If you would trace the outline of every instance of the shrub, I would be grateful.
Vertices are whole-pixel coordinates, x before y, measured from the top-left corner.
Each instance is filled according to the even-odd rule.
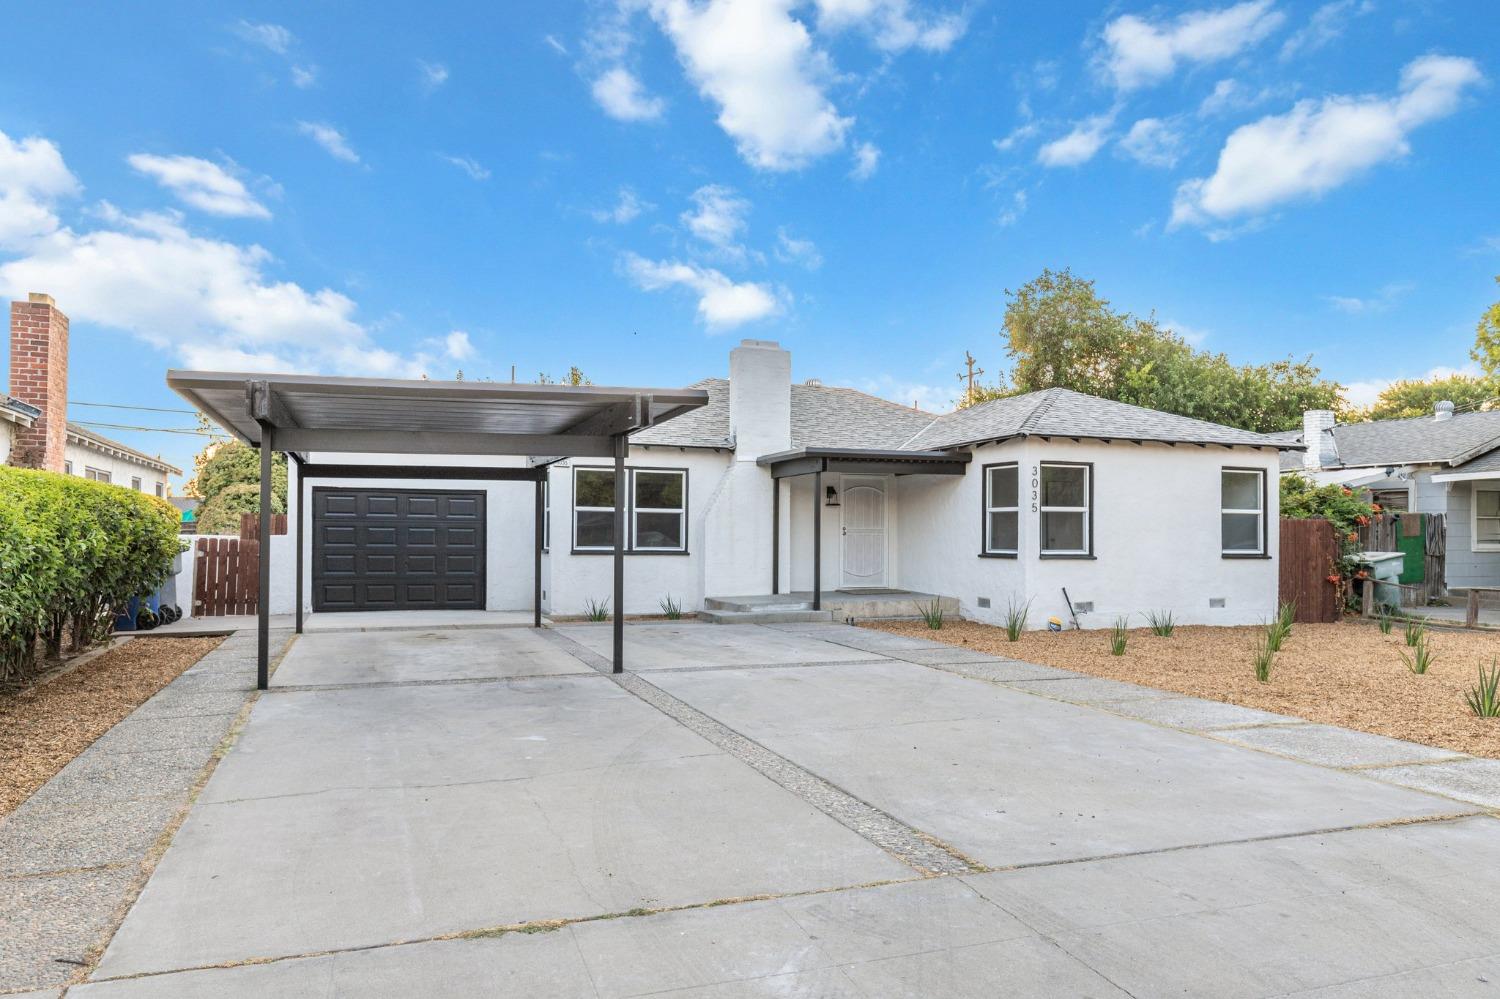
[[[1110,637],[1110,648],[1113,656],[1123,656],[1125,652],[1128,638],[1128,614],[1116,618],[1111,630]]]
[[[1008,603],[1006,611],[1004,629],[1009,641],[1013,642],[1018,641],[1026,627],[1029,615],[1030,600],[1020,603],[1013,596]]]
[[[586,602],[585,617],[592,622],[600,622],[610,619],[608,598],[600,602],[590,597]]]
[[[929,602],[923,603],[917,602],[917,610],[922,619],[930,630],[939,630],[943,627],[944,619],[944,612],[941,605],[941,598],[935,597]]]
[[[0,467],[0,606],[0,683],[11,684],[26,681],[36,670],[36,643],[42,639],[49,657],[60,654],[65,636],[75,650],[84,649],[108,636],[113,610],[133,597],[143,597],[157,590],[169,575],[173,558],[184,549],[177,536],[179,514],[167,501],[120,487],[55,473]]]
[[[1500,666],[1493,660],[1488,670],[1482,663],[1479,667],[1478,683],[1466,693],[1465,699],[1472,712],[1477,716],[1483,718],[1500,718]]]
[[[660,602],[660,606],[665,616],[669,619],[676,620],[682,618],[682,611],[681,604],[668,593]]]
[[[1164,611],[1148,611],[1147,616],[1151,632],[1160,637],[1171,637],[1175,629],[1174,615],[1170,610]]]

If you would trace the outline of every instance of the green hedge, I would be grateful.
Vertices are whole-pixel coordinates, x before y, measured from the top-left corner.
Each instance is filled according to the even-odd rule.
[[[56,473],[0,467],[0,626],[0,685],[27,680],[37,669],[36,645],[44,641],[48,655],[59,655],[65,636],[78,651],[101,640],[108,634],[114,609],[132,598],[157,591],[170,573],[173,559],[184,547],[178,538],[179,512],[164,500],[121,487]]]

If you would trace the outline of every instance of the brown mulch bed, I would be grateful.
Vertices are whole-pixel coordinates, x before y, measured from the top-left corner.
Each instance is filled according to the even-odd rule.
[[[1500,719],[1479,719],[1469,711],[1463,695],[1476,682],[1478,666],[1500,657],[1500,636],[1490,633],[1433,630],[1428,641],[1437,659],[1425,675],[1414,675],[1403,663],[1399,652],[1406,648],[1400,622],[1385,636],[1373,623],[1297,624],[1273,664],[1270,682],[1255,680],[1249,647],[1261,628],[1178,627],[1173,636],[1161,639],[1146,629],[1131,629],[1124,657],[1110,654],[1108,631],[1028,632],[1013,644],[999,627],[950,619],[936,632],[920,621],[871,621],[865,627],[940,641],[998,655],[1273,712],[1491,758],[1500,758]]]
[[[0,818],[11,812],[92,743],[223,641],[222,636],[199,638],[134,638],[76,667],[62,671],[20,691],[0,692]]]

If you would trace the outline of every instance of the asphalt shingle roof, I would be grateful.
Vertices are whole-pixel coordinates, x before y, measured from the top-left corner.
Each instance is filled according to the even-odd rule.
[[[803,383],[791,385],[793,448],[835,447],[916,450],[937,450],[1018,436],[1051,436],[1253,446],[1296,447],[1296,439],[1260,434],[1094,397],[1064,389],[1051,389],[996,400],[940,416],[927,413],[852,389]],[[731,447],[727,379],[706,379],[691,386],[709,391],[709,405],[633,436],[634,443],[670,446]]]
[[[1500,447],[1500,410],[1455,415],[1451,419],[1440,421],[1429,416],[1400,420],[1386,420],[1336,425],[1332,432],[1338,455],[1338,467],[1360,467],[1401,464],[1435,464],[1460,465],[1467,469]],[[1300,441],[1301,432],[1290,432]],[[1290,467],[1301,467],[1300,459]]]

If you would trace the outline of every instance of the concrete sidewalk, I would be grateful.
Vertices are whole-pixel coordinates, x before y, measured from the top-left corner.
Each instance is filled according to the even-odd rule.
[[[82,997],[515,995],[536,996],[1057,996],[1492,995],[1500,970],[1500,823],[1479,804],[1498,778],[1480,760],[941,646],[837,625],[766,627],[686,625],[628,627],[633,672],[616,679],[593,670],[600,629],[304,635],[296,644],[95,969],[68,994]],[[1462,784],[1440,770],[1468,767]]]

